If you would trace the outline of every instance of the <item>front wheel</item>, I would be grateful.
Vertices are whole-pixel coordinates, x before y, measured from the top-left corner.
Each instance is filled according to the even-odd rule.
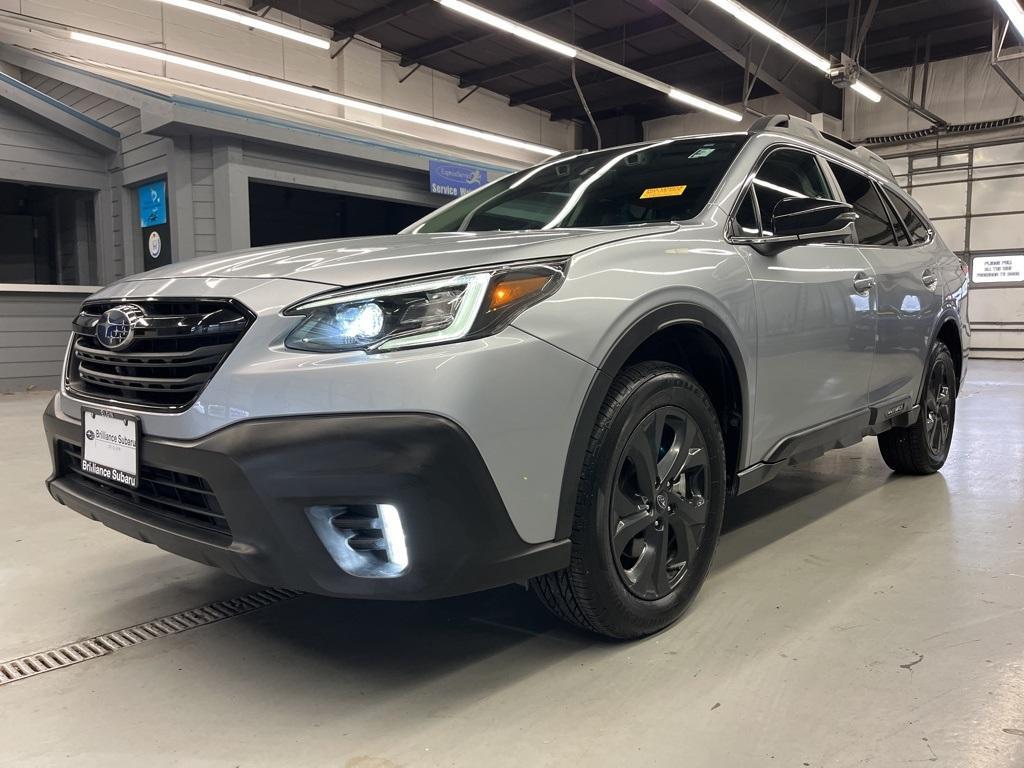
[[[618,375],[610,390],[592,434],[580,482],[573,527],[571,564],[567,569],[534,579],[532,585],[544,604],[558,616],[581,627],[617,639],[637,638],[656,632],[678,619],[695,597],[706,576],[719,536],[725,504],[725,450],[719,421],[706,393],[693,378],[676,366],[651,361],[633,366]]]
[[[897,473],[921,475],[932,474],[943,466],[949,453],[955,421],[957,382],[953,359],[945,344],[937,340],[933,346],[927,369],[918,418],[914,424],[906,427],[894,428],[879,435],[878,442],[883,459],[888,466]]]

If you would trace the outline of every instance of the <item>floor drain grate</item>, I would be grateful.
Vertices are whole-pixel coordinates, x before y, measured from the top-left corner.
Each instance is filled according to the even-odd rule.
[[[182,632],[248,613],[298,596],[303,593],[286,589],[272,588],[222,601],[218,601],[105,634],[82,640],[53,649],[0,663],[0,686],[44,673],[63,668],[151,640]]]

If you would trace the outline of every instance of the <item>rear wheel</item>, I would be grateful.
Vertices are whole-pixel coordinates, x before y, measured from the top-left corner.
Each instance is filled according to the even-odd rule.
[[[696,595],[707,574],[720,532],[725,498],[725,457],[720,425],[708,397],[694,379],[676,366],[655,362],[636,365],[622,372],[612,385],[592,435],[578,493],[572,537],[572,559],[568,569],[533,580],[533,587],[547,607],[561,618],[612,638],[635,638],[656,632],[678,619]]]
[[[896,473],[921,475],[934,473],[942,467],[949,453],[955,421],[957,383],[954,363],[947,347],[942,342],[936,341],[933,347],[927,370],[918,419],[915,423],[907,427],[894,428],[878,436],[878,441],[883,459]]]

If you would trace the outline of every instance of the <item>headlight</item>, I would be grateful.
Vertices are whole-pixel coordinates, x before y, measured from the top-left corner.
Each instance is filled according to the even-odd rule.
[[[552,294],[563,283],[568,261],[504,267],[412,282],[398,283],[357,291],[337,292],[300,303],[286,310],[285,315],[302,315],[303,319],[284,342],[289,349],[317,352],[337,352],[354,350],[383,351],[441,343],[493,334],[506,326],[524,309]]]

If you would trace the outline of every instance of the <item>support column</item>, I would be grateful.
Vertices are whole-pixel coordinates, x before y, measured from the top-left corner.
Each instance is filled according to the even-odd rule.
[[[248,178],[243,166],[243,151],[240,145],[224,142],[216,142],[213,147],[214,208],[216,219],[216,242],[218,253],[250,247],[250,220]]]

